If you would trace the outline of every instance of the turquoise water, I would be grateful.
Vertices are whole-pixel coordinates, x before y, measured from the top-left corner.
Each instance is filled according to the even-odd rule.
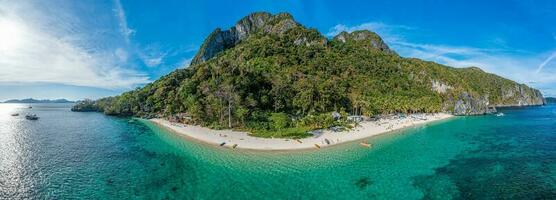
[[[34,104],[32,110],[21,104],[0,104],[0,199],[70,199],[74,198],[95,199],[335,199],[451,199],[491,199],[495,198],[540,199],[556,199],[556,106],[549,106],[502,110],[506,115],[502,117],[491,116],[461,117],[433,124],[412,128],[392,134],[379,136],[371,140],[374,145],[372,149],[361,148],[357,142],[323,149],[299,152],[257,152],[233,150],[208,146],[188,141],[144,121],[106,116],[98,113],[75,113],[69,111],[70,104]],[[41,117],[38,121],[28,121],[21,115],[15,118],[9,115],[14,112],[22,113],[31,112]]]

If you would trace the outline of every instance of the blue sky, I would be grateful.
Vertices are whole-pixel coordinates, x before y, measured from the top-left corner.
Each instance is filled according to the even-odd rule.
[[[556,96],[556,41],[556,1],[550,1],[408,1],[289,1],[285,0],[273,1],[191,1],[173,0],[159,1],[125,0],[51,0],[47,1],[27,0],[10,1],[0,0],[0,101],[13,98],[67,98],[71,99],[94,98],[116,94],[145,84],[177,68],[186,67],[205,37],[217,27],[228,28],[242,17],[254,11],[290,12],[297,21],[330,37],[341,31],[367,29],[379,33],[394,50],[404,57],[415,57],[457,67],[476,66],[484,70],[540,89],[547,96]]]

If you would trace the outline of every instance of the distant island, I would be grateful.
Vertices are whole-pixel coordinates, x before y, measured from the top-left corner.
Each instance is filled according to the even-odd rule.
[[[26,98],[28,99],[14,99],[5,101],[2,103],[75,103],[72,101],[70,101],[66,99],[62,99],[48,100],[50,99],[39,100],[31,98]]]
[[[556,98],[554,97],[547,97],[545,98],[547,103],[550,104],[556,104]]]
[[[444,119],[448,116],[437,116],[432,114],[445,113],[452,115],[479,115],[496,112],[496,107],[542,105],[545,101],[540,91],[496,75],[484,72],[479,67],[456,68],[414,58],[405,58],[398,55],[376,33],[366,30],[340,33],[332,38],[327,38],[315,29],[305,27],[297,22],[287,13],[271,14],[263,11],[246,16],[228,30],[216,29],[205,40],[188,68],[178,69],[143,87],[114,97],[103,98],[95,101],[83,101],[75,105],[72,111],[96,111],[111,115],[155,118],[213,129],[229,129],[247,132],[252,136],[271,138],[304,138],[315,130],[330,129],[348,129],[361,119],[383,119],[402,120],[408,117],[427,120],[425,115],[417,116],[413,113],[430,113],[428,119]]]

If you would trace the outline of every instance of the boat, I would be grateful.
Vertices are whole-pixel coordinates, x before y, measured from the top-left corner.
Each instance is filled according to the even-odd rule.
[[[231,147],[235,149],[238,145],[239,144],[235,144]]]
[[[314,144],[316,148],[320,149],[321,148],[320,145],[316,144]]]
[[[11,114],[11,116],[19,116],[19,114],[18,113],[15,113]]]
[[[301,140],[297,139],[296,140],[297,142],[301,144],[303,142]]]
[[[32,109],[32,106],[27,107],[30,109]]]
[[[327,139],[325,139],[326,144],[330,145],[330,141]]]
[[[220,146],[224,146],[226,143],[227,142],[222,142],[220,145]]]
[[[362,142],[359,144],[365,147],[369,148],[373,145],[368,143],[368,142]]]
[[[28,120],[38,120],[39,118],[40,117],[36,116],[36,114],[29,114],[24,117]]]
[[[504,116],[504,113],[498,113],[495,115],[499,117]]]

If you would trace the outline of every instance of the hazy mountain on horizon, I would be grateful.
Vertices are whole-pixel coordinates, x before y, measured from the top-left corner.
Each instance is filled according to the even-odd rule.
[[[547,103],[552,104],[556,104],[556,97],[546,97],[545,99]]]
[[[39,100],[31,98],[27,98],[25,99],[13,99],[2,102],[5,103],[74,103],[74,101],[70,101],[66,99],[57,99],[53,100],[47,99]]]

